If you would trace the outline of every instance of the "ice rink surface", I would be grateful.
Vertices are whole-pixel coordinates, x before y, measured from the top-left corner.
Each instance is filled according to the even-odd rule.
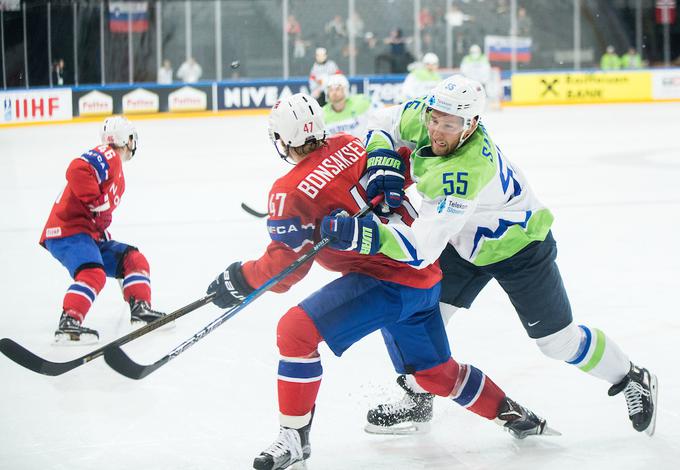
[[[511,109],[489,114],[483,122],[506,156],[523,169],[537,193],[556,215],[553,231],[560,251],[558,260],[577,321],[601,328],[637,362],[657,374],[660,386],[657,431],[653,439],[635,432],[630,425],[623,396],[607,397],[608,385],[567,365],[545,358],[525,333],[509,301],[495,283],[486,288],[469,311],[458,311],[448,327],[454,358],[480,367],[512,397],[545,417],[563,436],[514,440],[501,429],[442,398],[436,400],[432,432],[418,437],[369,436],[362,431],[367,408],[381,401],[401,396],[379,333],[369,336],[338,359],[323,345],[321,351],[325,371],[312,432],[312,453],[308,469],[418,470],[423,469],[680,469],[680,322],[678,300],[680,289],[680,103]],[[275,339],[276,322],[285,311],[336,275],[316,268],[287,294],[265,294],[194,347],[142,381],[132,381],[113,372],[101,358],[56,378],[37,375],[0,356],[0,468],[10,470],[190,470],[251,468],[253,458],[273,441],[278,431],[275,375],[278,361]],[[137,245],[151,262],[154,307],[170,311],[201,297],[212,278],[233,261],[259,257],[269,240],[264,221],[240,210],[241,201],[265,211],[268,186],[289,167],[278,159],[266,134],[266,116],[138,121],[140,152],[126,167],[127,189],[110,230],[115,239]],[[0,337],[10,337],[50,360],[66,361],[84,354],[95,347],[58,348],[51,345],[69,278],[66,270],[36,243],[53,201],[63,187],[67,162],[98,143],[98,123],[0,129],[0,283],[2,294]],[[222,313],[211,304],[186,316],[170,331],[156,331],[123,348],[138,362],[153,362]],[[100,332],[102,345],[130,331],[128,311],[115,281],[110,280],[85,321]]]

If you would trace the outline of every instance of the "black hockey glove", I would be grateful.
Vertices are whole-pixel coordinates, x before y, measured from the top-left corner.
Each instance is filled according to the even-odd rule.
[[[206,294],[216,293],[213,303],[217,306],[224,309],[229,308],[237,304],[255,290],[247,283],[242,273],[241,266],[241,262],[234,262],[209,285]]]

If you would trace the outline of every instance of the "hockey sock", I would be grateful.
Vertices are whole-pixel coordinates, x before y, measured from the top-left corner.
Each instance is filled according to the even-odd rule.
[[[577,367],[587,373],[613,384],[619,383],[627,374],[630,368],[630,360],[626,354],[621,350],[617,344],[610,339],[600,330],[595,328],[591,328],[583,325],[578,325],[581,332],[581,339],[578,350],[567,362]]]
[[[88,268],[83,269],[75,275],[74,282],[68,289],[63,300],[63,310],[69,315],[81,322],[82,322],[99,292],[103,289],[106,281],[106,276],[104,271],[99,267]]]
[[[619,383],[627,374],[630,368],[630,361],[627,355],[620,349],[618,345],[606,336],[601,330],[571,323],[560,331],[536,340],[537,344],[544,354],[552,358],[565,361],[577,367],[587,373],[613,384]]]
[[[318,344],[322,339],[313,322],[302,308],[297,306],[290,309],[280,320],[277,329],[277,343],[281,355],[278,368],[278,394],[281,426],[298,429],[308,424],[311,419],[311,414],[319,389],[323,372],[321,362],[317,350]]]
[[[418,384],[426,390],[440,396],[450,396],[455,402],[473,412],[488,419],[495,419],[501,400],[505,397],[505,393],[490,379],[481,371],[473,366],[465,364],[458,364],[451,358],[445,363],[424,371],[415,372],[415,378]]]
[[[123,295],[126,302],[129,302],[130,297],[134,297],[137,300],[146,302],[151,305],[150,266],[143,254],[136,250],[132,250],[126,254],[123,263]]]

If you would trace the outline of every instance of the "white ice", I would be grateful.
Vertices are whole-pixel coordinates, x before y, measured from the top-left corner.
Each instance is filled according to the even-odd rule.
[[[555,213],[554,233],[560,252],[558,260],[577,321],[601,328],[637,362],[658,374],[660,388],[657,433],[652,439],[630,427],[623,397],[608,398],[606,383],[543,356],[523,330],[509,301],[495,283],[487,287],[469,311],[458,312],[448,327],[454,358],[480,367],[512,397],[546,417],[564,436],[516,441],[496,426],[443,399],[437,399],[432,432],[420,437],[370,436],[361,430],[369,406],[400,395],[380,336],[374,333],[337,359],[322,345],[324,376],[313,427],[310,469],[602,469],[680,469],[679,279],[680,181],[680,103],[507,109],[487,116],[486,126],[505,154],[524,170],[538,194]],[[110,370],[101,358],[56,378],[38,375],[0,356],[0,468],[4,470],[243,469],[277,436],[275,325],[286,310],[335,276],[316,268],[286,295],[266,294],[207,337],[143,381],[132,381]],[[243,201],[264,211],[269,185],[289,167],[278,159],[267,137],[265,116],[139,120],[140,150],[126,168],[127,189],[111,229],[115,238],[138,246],[151,262],[155,307],[170,311],[201,297],[212,278],[232,261],[258,258],[269,240],[264,221],[244,213],[238,205]],[[95,348],[59,348],[51,345],[69,275],[37,242],[52,203],[62,188],[68,161],[97,143],[98,123],[0,129],[0,282],[1,290],[0,337],[9,337],[51,360],[66,361]],[[155,332],[124,347],[139,362],[153,362],[222,313],[208,305],[179,320],[174,330]],[[100,331],[103,344],[129,332],[128,314],[116,282],[110,280],[85,322]]]

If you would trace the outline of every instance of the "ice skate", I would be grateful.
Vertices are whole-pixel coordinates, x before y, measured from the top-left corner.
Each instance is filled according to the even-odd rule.
[[[643,431],[650,436],[654,435],[657,410],[658,384],[656,376],[650,373],[647,369],[638,367],[631,363],[631,368],[627,375],[621,382],[610,387],[608,394],[613,396],[623,392],[627,404],[629,417],[635,430],[639,432]]]
[[[253,468],[259,470],[277,470],[291,468],[306,468],[305,461],[310,457],[311,451],[309,436],[311,426],[311,422],[302,428],[298,429],[289,428],[281,426],[279,435],[272,445],[268,448],[261,452],[259,456],[254,459]]]
[[[402,399],[393,403],[381,404],[368,411],[365,432],[372,434],[390,434],[394,435],[419,434],[429,431],[430,424],[433,414],[433,405],[434,395],[427,393],[419,393],[411,389],[404,374],[397,377],[397,383],[406,392]]]
[[[146,301],[138,301],[132,296],[129,301],[131,314],[131,324],[136,328],[138,328],[165,316],[166,314],[152,309]],[[166,328],[174,326],[174,322],[169,322],[168,324],[163,326],[162,328]]]
[[[62,311],[58,328],[55,332],[55,344],[60,345],[85,345],[97,343],[99,339],[98,331],[81,326],[82,322]]]
[[[562,435],[559,432],[547,426],[546,420],[538,416],[531,411],[520,405],[506,396],[500,405],[495,422],[506,429],[512,436],[518,439],[523,439],[528,436],[535,435]]]

